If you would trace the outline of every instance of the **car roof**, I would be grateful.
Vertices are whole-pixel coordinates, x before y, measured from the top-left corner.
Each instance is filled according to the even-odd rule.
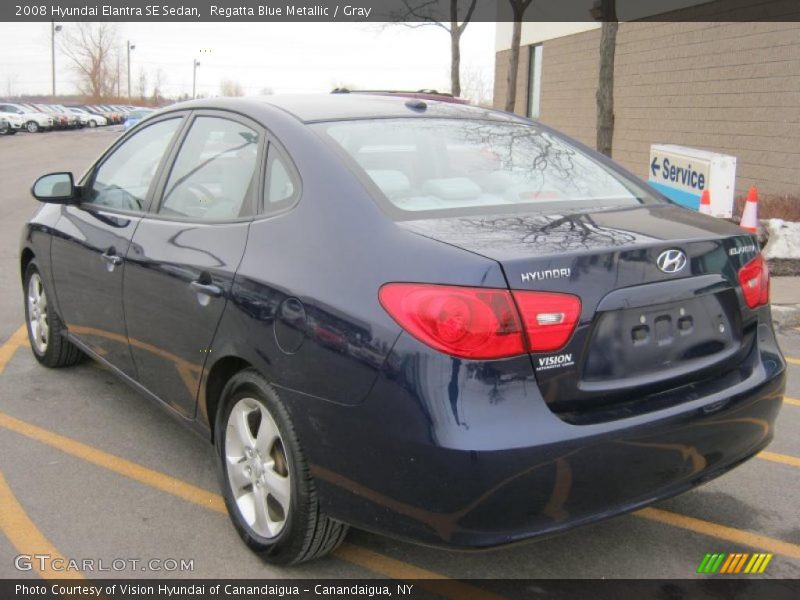
[[[246,112],[257,110],[259,105],[266,105],[278,108],[305,123],[340,120],[407,117],[427,117],[485,119],[503,121],[526,121],[514,114],[468,105],[387,95],[353,94],[306,94],[304,95],[282,95],[241,98],[220,98],[197,100],[172,105],[169,109],[192,108],[216,108]]]

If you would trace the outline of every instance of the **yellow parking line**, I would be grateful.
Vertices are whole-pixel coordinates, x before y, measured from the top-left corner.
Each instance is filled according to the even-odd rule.
[[[105,452],[72,439],[38,427],[0,412],[0,426],[55,448],[73,456],[109,470],[204,507],[223,513],[225,512],[224,502],[220,496],[198,487],[150,469],[138,464]]]
[[[800,400],[793,398],[785,396],[784,396],[783,400],[785,404],[793,405],[794,406],[800,406]]]
[[[800,560],[800,545],[718,524],[652,507],[648,507],[632,514],[640,517],[698,533],[707,536],[717,538],[764,551],[772,552]]]
[[[60,553],[53,545],[41,532],[31,520],[9,487],[2,473],[0,473],[0,519],[0,529],[21,555],[49,555],[49,561],[44,566],[37,560],[32,560],[30,564],[41,577],[47,579],[85,579],[81,573],[69,570],[57,571],[52,570],[51,565],[52,561],[56,559],[64,560]]]
[[[800,468],[800,458],[794,456],[775,453],[767,451],[762,451],[756,456],[759,458]]]
[[[0,374],[2,374],[7,364],[11,359],[18,348],[28,345],[27,329],[24,325],[17,329],[7,341],[0,346]]]
[[[791,357],[785,357],[788,363],[800,366],[800,359]]]
[[[4,428],[50,446],[68,454],[162,491],[220,513],[226,512],[223,498],[219,495],[159,472],[77,441],[4,414],[0,412],[0,427]],[[436,586],[435,592],[452,598],[469,598],[495,600],[501,598],[478,587],[453,581],[441,574],[426,570],[351,544],[344,544],[334,553],[337,557],[380,574],[399,580],[422,579],[448,579],[446,586]]]

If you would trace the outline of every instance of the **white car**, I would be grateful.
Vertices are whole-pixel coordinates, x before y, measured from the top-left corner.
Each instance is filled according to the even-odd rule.
[[[20,117],[24,123],[24,128],[30,133],[35,133],[39,131],[45,131],[53,128],[54,124],[54,120],[52,116],[44,113],[36,112],[32,112],[18,104],[2,103],[0,106],[0,113],[16,115]]]
[[[77,107],[65,107],[65,109],[79,116],[82,125],[87,126],[91,128],[99,126],[105,126],[108,122],[104,116],[98,115]]]
[[[24,125],[24,122],[21,116],[13,113],[0,112],[0,116],[8,122],[8,128],[1,132],[4,135],[12,135],[16,133],[22,129]]]

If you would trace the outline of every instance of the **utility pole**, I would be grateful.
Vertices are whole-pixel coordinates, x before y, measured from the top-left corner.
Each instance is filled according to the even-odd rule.
[[[195,99],[196,97],[196,75],[197,67],[200,66],[200,62],[196,59],[194,59],[193,62],[193,87],[192,98]]]
[[[62,25],[55,25],[54,21],[51,21],[51,57],[52,85],[51,89],[53,100],[55,100],[56,92],[56,78],[55,55],[55,33],[62,31]]]
[[[127,87],[128,99],[130,105],[131,103],[131,63],[130,54],[132,50],[135,50],[136,46],[129,41],[128,39],[127,44]]]

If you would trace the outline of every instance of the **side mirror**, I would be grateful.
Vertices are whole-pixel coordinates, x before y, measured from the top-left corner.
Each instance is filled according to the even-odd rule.
[[[45,175],[36,180],[31,190],[32,195],[38,200],[42,202],[60,204],[68,204],[76,201],[76,189],[74,185],[73,175],[69,172],[59,172]]]

